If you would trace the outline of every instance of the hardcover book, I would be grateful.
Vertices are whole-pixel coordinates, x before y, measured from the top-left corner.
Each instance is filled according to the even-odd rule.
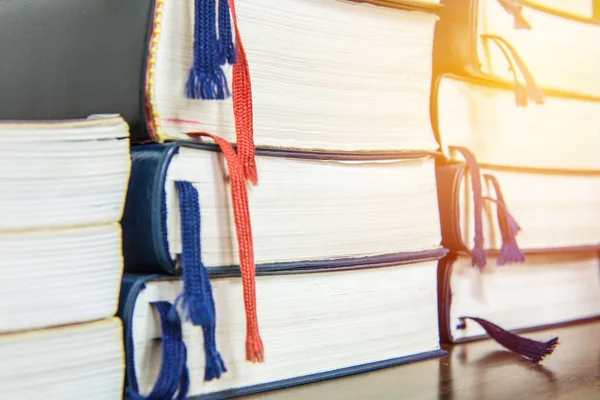
[[[537,252],[600,248],[600,228],[597,223],[600,218],[600,175],[559,172],[541,172],[486,166],[480,166],[468,150],[459,147],[451,149],[458,154],[454,159],[465,157],[463,162],[441,162],[436,169],[443,244],[449,250],[463,254],[472,254],[474,263],[481,267],[485,266],[485,252],[497,253],[501,264],[524,260],[523,252]]]
[[[600,171],[600,161],[596,149],[600,148],[600,125],[597,116],[600,112],[600,102],[566,97],[546,96],[544,104],[521,108],[515,102],[512,86],[444,74],[437,77],[432,94],[432,123],[444,155],[449,159],[457,155],[449,148],[459,146],[469,149],[481,165],[552,171],[592,172]]]
[[[473,317],[489,319],[505,329],[520,331],[527,331],[553,325],[586,320],[600,317],[600,264],[597,251],[588,252],[535,254],[527,256],[526,262],[497,267],[494,258],[483,271],[472,267],[470,257],[451,255],[440,261],[439,272],[440,329],[442,340],[456,342],[480,338],[486,334],[483,328],[466,317]]]
[[[445,353],[439,348],[436,275],[437,259],[446,252],[425,252],[384,260],[374,257],[368,264],[363,260],[345,259],[343,263],[320,262],[310,265],[299,263],[276,271],[257,267],[257,288],[258,316],[265,348],[264,363],[253,365],[247,362],[242,337],[245,327],[241,282],[235,269],[213,275],[211,282],[214,294],[216,330],[213,338],[200,327],[180,320],[173,323],[177,299],[185,284],[181,279],[156,276],[126,275],[123,285],[120,314],[124,321],[127,358],[127,393],[147,395],[168,387],[172,390],[160,393],[169,400],[177,389],[179,398],[225,398],[281,388],[353,374],[439,356]],[[216,362],[223,368],[220,380],[212,379]],[[166,365],[187,365],[167,375]]]
[[[433,153],[405,153],[387,156],[319,154],[280,150],[258,150],[257,155],[262,181],[259,186],[249,188],[247,205],[251,218],[252,238],[256,264],[266,264],[368,256],[439,249],[441,240]],[[132,171],[123,221],[125,266],[131,271],[150,273],[177,272],[176,261],[183,248],[181,205],[183,195],[180,182],[188,182],[196,190],[190,195],[199,201],[199,209],[193,212],[202,216],[202,254],[205,263],[211,268],[240,265],[239,245],[236,239],[236,215],[240,210],[230,192],[236,183],[222,153],[213,144],[193,142],[173,142],[166,144],[153,144],[132,147]]]
[[[215,134],[232,143],[239,142],[242,153],[251,140],[252,125],[256,147],[279,147],[309,150],[379,152],[410,150],[435,150],[437,146],[432,136],[428,113],[434,26],[439,8],[438,1],[397,0],[393,1],[284,0],[275,2],[267,0],[228,1],[204,2],[209,9],[208,16],[197,9],[195,3],[185,0],[164,1],[156,0],[148,43],[145,83],[145,115],[151,139],[161,141],[168,139],[190,139],[187,133],[201,131]]]
[[[554,7],[557,2],[517,0],[443,0],[441,17],[436,27],[434,65],[437,72],[450,72],[455,74],[511,83],[517,88],[516,102],[524,106],[530,99],[533,103],[542,104],[546,95],[558,92],[566,92],[585,98],[600,99],[600,84],[596,78],[596,72],[600,67],[600,51],[596,45],[600,39],[600,20],[594,19],[590,14],[579,11],[581,2],[564,2]]]

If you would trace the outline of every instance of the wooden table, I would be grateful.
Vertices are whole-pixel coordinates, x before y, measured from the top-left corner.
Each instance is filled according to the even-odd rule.
[[[521,357],[506,351],[490,339],[453,346],[443,346],[450,353],[445,357],[338,379],[244,397],[248,400],[301,400],[396,399],[421,400],[425,399],[474,400],[564,399],[575,400],[600,399],[600,321],[526,334],[525,336],[543,341],[558,335],[560,343],[553,354],[539,364],[534,364]]]

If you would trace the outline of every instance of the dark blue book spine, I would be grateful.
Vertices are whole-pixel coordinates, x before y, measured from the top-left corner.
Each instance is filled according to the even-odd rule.
[[[155,301],[150,304],[159,317],[161,328],[161,337],[162,357],[159,375],[151,392],[146,396],[139,393],[139,388],[134,361],[135,357],[133,334],[133,317],[136,301],[139,294],[145,287],[146,283],[151,280],[161,278],[157,275],[145,275],[125,274],[122,283],[119,306],[118,315],[123,321],[126,362],[126,372],[124,394],[125,400],[182,400],[186,398],[190,382],[187,364],[187,351],[183,338],[182,323],[176,308],[172,303],[165,301]]]
[[[126,271],[134,273],[159,273],[176,274],[176,263],[169,254],[167,237],[166,220],[165,187],[166,172],[173,155],[177,152],[178,144],[150,144],[131,147],[132,167],[122,223],[123,237],[123,251]]]

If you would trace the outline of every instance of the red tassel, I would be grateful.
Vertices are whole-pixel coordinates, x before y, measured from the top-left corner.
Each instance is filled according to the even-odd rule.
[[[249,66],[245,49],[242,43],[240,33],[238,28],[236,12],[234,0],[228,0],[234,25],[235,36],[237,52],[237,61],[233,67],[233,80],[232,84],[233,98],[233,106],[236,130],[237,144],[238,152],[243,169],[245,178],[255,185],[258,183],[258,175],[255,160],[255,147],[253,139],[253,114],[252,93]]]
[[[256,299],[255,264],[253,248],[253,242],[249,209],[247,185],[242,164],[240,157],[229,143],[218,136],[202,132],[195,132],[188,135],[211,137],[219,145],[225,157],[229,172],[235,224],[239,250],[240,267],[242,278],[247,327],[246,346],[246,359],[251,362],[264,362],[264,349],[258,326]]]

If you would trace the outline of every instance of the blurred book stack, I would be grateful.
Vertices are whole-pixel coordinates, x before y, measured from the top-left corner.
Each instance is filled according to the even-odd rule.
[[[489,319],[505,329],[524,330],[600,316],[600,281],[597,252],[600,245],[600,167],[596,151],[600,143],[600,127],[597,116],[600,109],[600,87],[595,76],[600,64],[600,21],[593,18],[593,1],[510,1],[506,0],[454,1],[445,1],[441,17],[436,27],[434,59],[435,76],[432,93],[432,121],[445,158],[438,163],[437,172],[443,243],[451,252],[439,265],[441,337],[452,342],[478,337],[486,333],[483,327],[464,317]],[[483,321],[490,335],[500,331]],[[542,353],[549,352],[556,342],[550,340]],[[530,358],[543,356],[535,350]]]

